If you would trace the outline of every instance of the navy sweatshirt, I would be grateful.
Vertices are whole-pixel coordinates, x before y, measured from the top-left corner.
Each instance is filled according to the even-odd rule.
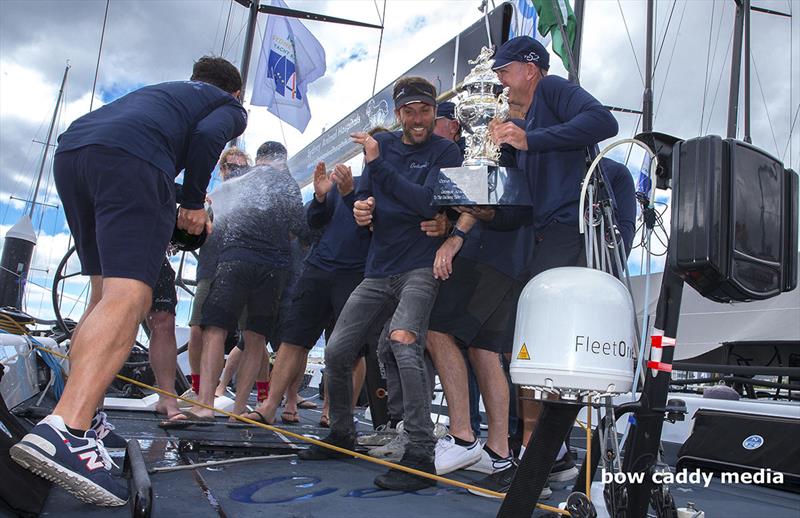
[[[442,242],[442,238],[431,238],[420,230],[420,222],[434,218],[437,208],[431,206],[433,190],[440,168],[461,166],[462,160],[456,143],[435,135],[421,145],[406,145],[401,140],[402,132],[383,132],[374,135],[380,146],[380,156],[365,165],[356,195],[356,200],[363,200],[373,195],[376,203],[373,215],[373,233],[368,253],[364,277],[382,278],[408,272],[414,269],[432,266],[436,251]]]
[[[608,158],[602,158],[600,164],[605,178],[610,185],[615,203],[618,227],[625,245],[626,255],[630,255],[635,229],[635,224],[637,212],[635,186],[630,172],[626,166]]]
[[[545,76],[538,84],[525,120],[528,151],[517,150],[517,165],[528,173],[533,203],[533,216],[536,229],[541,229],[554,221],[565,224],[577,226],[580,185],[586,171],[585,148],[617,134],[618,125],[612,114],[587,92],[579,86],[557,76]]]
[[[336,271],[363,272],[371,236],[368,227],[359,227],[356,223],[352,212],[352,208],[360,178],[354,178],[354,190],[343,199],[335,185],[327,194],[325,201],[321,204],[314,196],[306,209],[307,224],[313,229],[325,229],[320,239],[306,260],[307,263],[323,270],[331,272]]]
[[[178,81],[145,86],[75,120],[60,137],[56,153],[77,149],[89,145],[99,145],[120,149],[149,163],[173,177],[185,169],[182,206],[188,209],[202,209],[210,176],[226,143],[245,132],[247,116],[239,101],[216,86],[198,81]]]

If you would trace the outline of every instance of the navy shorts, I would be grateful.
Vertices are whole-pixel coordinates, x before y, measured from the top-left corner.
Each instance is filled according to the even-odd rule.
[[[159,272],[159,276],[153,291],[152,305],[150,311],[153,312],[166,312],[175,315],[177,303],[177,293],[175,285],[175,279],[176,275],[170,263],[168,258],[165,257]]]
[[[531,278],[547,270],[558,267],[577,266],[586,266],[586,261],[584,243],[584,236],[580,234],[578,226],[569,225],[556,222],[553,222],[543,229],[535,232],[535,243],[531,263]]]
[[[290,306],[283,322],[281,336],[283,342],[311,349],[324,330],[332,328],[350,295],[363,279],[363,272],[329,272],[308,264],[296,284]]]
[[[243,310],[247,307],[247,317],[245,325],[241,330],[254,332],[270,339],[274,334],[277,323],[280,299],[289,275],[287,270],[269,266],[236,261],[227,261],[219,263],[207,297],[202,307],[202,327],[212,326],[224,329],[230,333],[236,331],[238,322]]]
[[[54,160],[54,176],[56,185],[76,247],[84,275],[136,279],[153,288],[158,279],[165,252],[174,228],[176,217],[175,191],[174,182],[167,174],[149,163],[121,150],[92,144],[75,150],[57,153]]]
[[[511,351],[512,345],[517,303],[520,293],[517,281],[487,265],[456,255],[453,265],[453,273],[448,280],[442,282],[430,316],[429,330],[452,335],[461,347],[473,347],[498,352]]]

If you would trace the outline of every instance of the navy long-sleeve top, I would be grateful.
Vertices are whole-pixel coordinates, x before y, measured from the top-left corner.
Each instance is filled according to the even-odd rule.
[[[320,239],[306,260],[307,263],[326,271],[340,271],[355,272],[364,271],[371,236],[368,228],[358,226],[353,216],[352,208],[360,177],[354,179],[354,191],[343,198],[335,186],[327,194],[324,202],[319,202],[314,196],[306,209],[307,224],[313,229],[324,229]]]
[[[617,224],[625,246],[626,254],[630,254],[635,230],[635,224],[637,212],[635,186],[630,172],[626,166],[608,158],[602,158],[600,164],[605,178],[610,183],[615,203],[616,210]]]
[[[313,236],[304,219],[302,200],[299,187],[287,169],[257,165],[244,175],[224,182],[220,188],[215,202],[218,207],[215,221],[219,221],[221,243],[218,262],[236,261],[273,266],[277,268],[290,269],[291,261],[290,232],[303,244],[308,243]],[[226,208],[221,207],[223,201],[228,204]]]
[[[618,124],[610,112],[581,87],[557,76],[545,76],[538,84],[525,120],[525,127],[528,151],[517,150],[517,165],[528,173],[532,197],[534,224],[537,229],[543,228],[553,221],[577,226],[580,186],[586,171],[585,148],[617,134]]]
[[[431,206],[433,191],[440,167],[459,167],[462,161],[461,154],[456,143],[433,134],[427,142],[417,145],[408,145],[401,142],[402,132],[383,132],[373,135],[380,147],[380,156],[365,165],[356,195],[356,200],[363,200],[373,195],[376,203],[373,215],[373,233],[368,253],[365,271],[365,277],[381,278],[404,273],[419,268],[432,266],[435,254],[443,239],[429,237],[420,230],[420,222],[434,218],[437,208]]]
[[[197,81],[177,81],[145,86],[75,120],[59,138],[57,153],[76,149],[89,145],[100,145],[120,149],[149,163],[173,177],[185,169],[182,206],[189,209],[199,209],[203,207],[210,176],[226,143],[242,134],[246,128],[247,116],[238,99],[214,85]]]

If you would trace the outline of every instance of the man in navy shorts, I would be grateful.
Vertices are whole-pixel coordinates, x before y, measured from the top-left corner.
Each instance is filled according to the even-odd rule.
[[[320,240],[306,260],[306,266],[297,284],[281,335],[282,342],[277,357],[268,398],[246,417],[273,424],[276,411],[284,394],[305,362],[309,351],[314,345],[322,332],[336,320],[352,292],[363,280],[365,263],[370,241],[370,230],[357,225],[352,214],[351,207],[355,200],[355,185],[350,168],[339,163],[329,175],[326,171],[325,164],[321,162],[316,166],[314,177],[314,196],[306,211],[307,221],[310,227],[315,229],[326,228]],[[284,416],[284,421],[291,420],[292,415]]]
[[[60,137],[54,160],[54,177],[81,263],[83,274],[90,276],[91,290],[89,304],[73,334],[70,349],[70,376],[56,409],[10,450],[12,458],[24,467],[56,483],[86,502],[108,506],[124,505],[128,497],[128,490],[111,477],[109,456],[89,426],[110,382],[128,357],[140,322],[147,316],[162,260],[176,222],[174,178],[184,169],[183,199],[177,218],[177,226],[195,235],[212,228],[204,207],[205,193],[212,170],[225,144],[245,131],[247,115],[237,98],[242,85],[239,71],[223,58],[203,57],[194,64],[191,80],[162,83],[141,88],[74,121]]]

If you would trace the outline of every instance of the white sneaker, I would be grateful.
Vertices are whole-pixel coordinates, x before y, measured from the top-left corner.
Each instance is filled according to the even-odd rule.
[[[199,398],[198,394],[194,392],[193,388],[190,388],[180,395],[182,396],[180,397],[192,400],[198,400]],[[179,409],[182,410],[190,409],[193,405],[192,403],[188,403],[182,400],[178,400],[177,404]]]
[[[481,450],[481,457],[479,461],[464,469],[470,471],[474,471],[490,475],[506,469],[512,465],[512,458],[510,457],[499,459],[494,459],[489,455],[484,446]]]
[[[362,446],[373,447],[383,446],[390,442],[397,434],[397,429],[389,426],[389,424],[384,424],[378,426],[372,434],[361,436],[357,438],[357,443]]]
[[[476,439],[470,446],[461,446],[457,444],[452,436],[449,434],[438,440],[435,449],[435,463],[437,475],[443,475],[472,465],[480,461],[482,449],[480,441]]]
[[[367,453],[373,457],[396,462],[401,460],[405,452],[405,448],[408,441],[408,435],[404,430],[402,421],[397,424],[396,431],[396,435],[386,444],[372,449]]]

